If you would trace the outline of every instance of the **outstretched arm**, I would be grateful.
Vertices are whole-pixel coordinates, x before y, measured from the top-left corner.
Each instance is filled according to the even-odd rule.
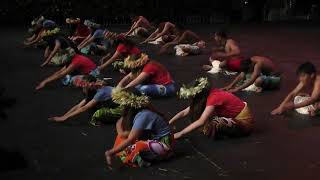
[[[149,37],[142,42],[141,43],[141,44],[151,41],[151,39],[152,39],[159,33],[159,29],[156,29]]]
[[[59,70],[59,72],[57,73],[55,73],[47,78],[48,79],[43,80],[36,88],[36,90],[39,90],[46,86],[46,84],[59,79],[63,77],[72,72],[75,68],[72,64],[67,67],[68,68],[63,68],[63,70]]]
[[[167,34],[169,31],[171,27],[172,29],[173,25],[171,24],[166,23],[163,30],[161,30],[163,31],[159,33],[154,37],[152,38],[148,41],[153,41],[159,38],[159,37],[163,37],[162,36]]]
[[[177,139],[178,139],[185,135],[190,133],[196,129],[204,125],[207,120],[214,114],[214,106],[207,106],[199,119],[195,121],[191,124],[181,131],[177,133],[174,134],[174,138]]]
[[[231,92],[237,92],[248,87],[254,83],[255,83],[256,79],[260,76],[262,67],[262,63],[258,63],[254,66],[254,70],[250,78],[251,79],[247,81],[238,87],[234,88],[236,89],[231,90]]]
[[[221,89],[225,90],[229,90],[233,88],[237,83],[244,79],[245,75],[242,71],[229,85]]]
[[[304,83],[300,82],[294,90],[290,92],[278,107],[271,112],[272,115],[279,115],[286,111],[287,110],[292,109],[293,104],[293,100],[295,96],[296,96],[304,89],[305,85]]]
[[[43,67],[49,63],[50,63],[51,60],[56,54],[60,49],[61,48],[61,44],[57,39],[55,42],[55,46],[54,48],[49,55],[45,61],[41,66],[42,67]]]
[[[169,124],[172,124],[176,122],[176,121],[185,117],[190,113],[190,106],[185,109],[176,114],[169,122]]]
[[[134,87],[144,82],[149,76],[149,74],[144,72],[141,72],[138,76],[127,85],[125,86],[126,90],[128,88]]]
[[[84,105],[80,106],[78,104],[78,107],[71,112],[67,113],[64,115],[60,117],[56,117],[50,118],[48,119],[51,120],[58,122],[61,122],[66,121],[66,120],[82,113],[87,111],[92,108],[96,106],[97,102],[97,101],[94,100],[94,99],[90,101]],[[83,101],[79,104],[81,105],[83,102]]]
[[[90,43],[94,41],[94,37],[91,35],[89,35],[86,39],[82,41],[83,42],[79,44],[78,47],[79,50],[85,47],[90,44]]]
[[[135,22],[134,22],[130,29],[125,35],[126,36],[127,36],[132,33],[135,29],[141,26],[142,19],[140,18]]]
[[[130,73],[128,74],[123,78],[121,80],[118,84],[117,87],[124,88],[128,83],[129,85],[129,82],[133,80],[133,75],[134,74]]]
[[[108,55],[102,58],[101,61],[104,62],[104,63],[97,68],[101,71],[103,70],[108,66],[114,62],[120,57],[121,53],[117,51],[116,51],[110,59],[108,59],[105,63],[104,60],[109,57]]]

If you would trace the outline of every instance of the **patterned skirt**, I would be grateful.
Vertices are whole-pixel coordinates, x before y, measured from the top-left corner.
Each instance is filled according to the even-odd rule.
[[[253,119],[252,114],[250,110],[246,104],[243,110],[234,118],[217,117],[217,116],[212,118],[211,120],[206,123],[203,129],[203,131],[204,135],[210,138],[218,138],[218,139],[226,137],[237,137],[246,136],[250,134],[252,132],[253,128]]]
[[[150,166],[152,161],[155,161],[164,160],[168,158],[172,155],[172,151],[174,144],[174,139],[173,135],[167,135],[158,140],[140,140],[135,143],[136,144],[131,145],[122,151],[118,153],[117,154],[117,155],[124,164],[130,167],[146,167]],[[119,145],[124,139],[119,136],[117,136],[114,146],[115,147]]]

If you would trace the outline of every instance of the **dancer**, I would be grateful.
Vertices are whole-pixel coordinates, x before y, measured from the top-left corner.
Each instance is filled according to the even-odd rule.
[[[185,53],[181,55],[184,56],[185,56],[189,54],[195,54],[193,55],[199,54],[201,49],[205,48],[205,43],[195,32],[188,30],[186,30],[182,33],[178,34],[174,40],[163,45],[161,48],[159,53],[161,54],[167,52],[170,47],[175,47],[175,49],[181,48],[180,49]]]
[[[128,89],[134,87],[138,89],[138,91],[145,95],[152,96],[158,96],[162,97],[167,96],[171,96],[175,95],[176,90],[174,82],[170,74],[166,68],[161,64],[155,61],[150,59],[146,54],[142,54],[138,56],[133,55],[126,58],[124,62],[124,67],[132,71],[127,75],[119,82],[118,87],[124,88]]]
[[[260,92],[263,90],[273,90],[277,88],[279,88],[281,80],[281,79],[278,73],[277,73],[275,64],[268,58],[260,56],[254,56],[250,58],[245,60],[242,60],[240,66],[241,73],[235,78],[231,84],[224,88],[224,90],[226,90],[232,93],[234,93],[243,90],[251,91]]]
[[[237,97],[230,93],[214,88],[212,88],[207,78],[200,78],[188,87],[185,86],[180,89],[179,97],[183,99],[192,99],[190,106],[178,113],[170,120],[169,124],[174,124],[178,120],[190,115],[192,123],[181,131],[174,134],[175,139],[178,139],[203,126],[203,133],[207,136],[212,138],[233,137],[248,135],[252,132],[253,126],[253,118],[248,105]]]
[[[168,123],[162,115],[151,107],[149,97],[130,91],[125,91],[117,89],[114,89],[112,93],[112,98],[115,103],[117,103],[124,108],[122,115],[116,126],[117,132],[117,137],[113,148],[105,152],[106,160],[109,167],[112,167],[112,160],[116,155],[126,166],[137,167],[147,167],[151,165],[151,161],[168,159],[172,153],[174,144],[174,140]]]
[[[150,43],[154,41],[154,43],[158,44],[170,42],[173,40],[180,31],[178,27],[174,24],[170,22],[163,22],[159,24],[157,29],[147,38],[142,42],[140,43],[142,44],[150,42],[148,43]]]
[[[89,58],[79,54],[76,54],[74,50],[69,48],[68,57],[64,63],[64,67],[59,70],[41,82],[36,88],[36,90],[39,90],[45,87],[48,83],[64,78],[62,82],[65,86],[66,85],[72,84],[73,80],[78,76],[76,75],[92,75],[96,77],[100,74],[98,70],[96,68],[96,64],[90,59]]]
[[[53,29],[57,28],[57,26],[55,22],[51,20],[45,19],[41,20],[40,18],[39,23],[42,23],[36,26],[39,26],[36,32],[36,34],[32,35],[33,36],[29,38],[23,43],[28,46],[33,45],[39,43],[42,39],[45,32],[49,30],[53,30]]]
[[[91,113],[91,119],[90,124],[97,126],[103,123],[110,123],[114,122],[120,118],[121,114],[121,110],[120,106],[114,103],[111,98],[111,94],[113,87],[104,85],[100,83],[96,83],[97,81],[95,77],[87,75],[82,78],[81,82],[76,82],[83,87],[83,91],[85,98],[76,105],[74,106],[62,116],[58,116],[49,118],[49,120],[59,122],[63,122],[78,115],[88,111]]]
[[[100,71],[104,70],[105,69],[111,64],[113,64],[115,69],[118,70],[124,69],[123,68],[123,63],[124,59],[130,55],[137,55],[141,54],[141,53],[140,49],[136,46],[134,42],[128,38],[122,37],[123,36],[118,36],[117,40],[119,44],[116,49],[115,53],[110,57],[109,55],[104,56],[101,60],[101,65],[98,67]]]
[[[29,36],[24,42],[25,45],[27,45],[31,42],[35,40],[39,35],[43,29],[43,26],[42,25],[44,20],[45,20],[44,16],[40,16],[36,18],[31,22],[31,26],[28,31],[29,32]]]
[[[148,20],[143,16],[137,16],[132,19],[132,23],[133,23],[129,31],[123,34],[126,36],[141,36],[143,37],[148,36],[153,32],[151,32],[154,28]]]
[[[217,31],[214,35],[214,39],[218,45],[220,47],[212,49],[214,50],[210,58],[210,62],[212,63],[212,66],[206,65],[203,66],[204,70],[210,70],[213,68],[218,68],[229,71],[236,72],[240,72],[240,63],[243,59],[240,55],[241,52],[237,42],[234,40],[229,38],[226,32],[222,31]],[[217,60],[219,62],[217,67],[215,67],[215,64]]]
[[[82,53],[87,54],[94,54],[98,53],[102,51],[106,51],[109,47],[110,45],[110,41],[105,39],[105,34],[109,31],[101,27],[101,25],[93,22],[89,20],[85,20],[84,23],[90,30],[91,33],[78,45],[78,48]]]
[[[43,40],[48,43],[47,44],[44,55],[45,60],[41,67],[43,67],[48,64],[59,66],[65,64],[65,61],[68,61],[70,48],[71,50],[72,48],[75,52],[80,53],[76,47],[76,45],[71,41],[67,38],[62,35],[59,28],[54,28],[56,29],[46,31],[43,35]]]
[[[77,44],[81,43],[84,39],[90,35],[90,29],[82,23],[81,19],[79,18],[67,18],[66,20],[66,24],[70,25],[71,31],[69,38],[71,40]]]
[[[299,79],[299,84],[295,88],[295,89],[291,91],[278,107],[271,112],[272,115],[279,115],[289,110],[293,110],[294,109],[298,112],[302,114],[308,114],[312,116],[320,115],[320,76],[317,72],[316,68],[313,64],[309,62],[305,62],[299,66],[297,70],[297,74]],[[309,93],[305,93],[308,89],[312,88],[310,96]]]

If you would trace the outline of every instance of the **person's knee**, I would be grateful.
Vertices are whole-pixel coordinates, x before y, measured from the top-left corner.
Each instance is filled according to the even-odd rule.
[[[139,92],[142,94],[148,94],[150,89],[150,87],[146,85],[145,85],[138,87]]]

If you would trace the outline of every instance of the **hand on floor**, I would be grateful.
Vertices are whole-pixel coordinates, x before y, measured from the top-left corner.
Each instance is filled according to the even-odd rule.
[[[58,117],[52,117],[48,118],[48,120],[58,122],[62,122],[66,120],[68,118],[63,117],[65,116],[62,116]]]

